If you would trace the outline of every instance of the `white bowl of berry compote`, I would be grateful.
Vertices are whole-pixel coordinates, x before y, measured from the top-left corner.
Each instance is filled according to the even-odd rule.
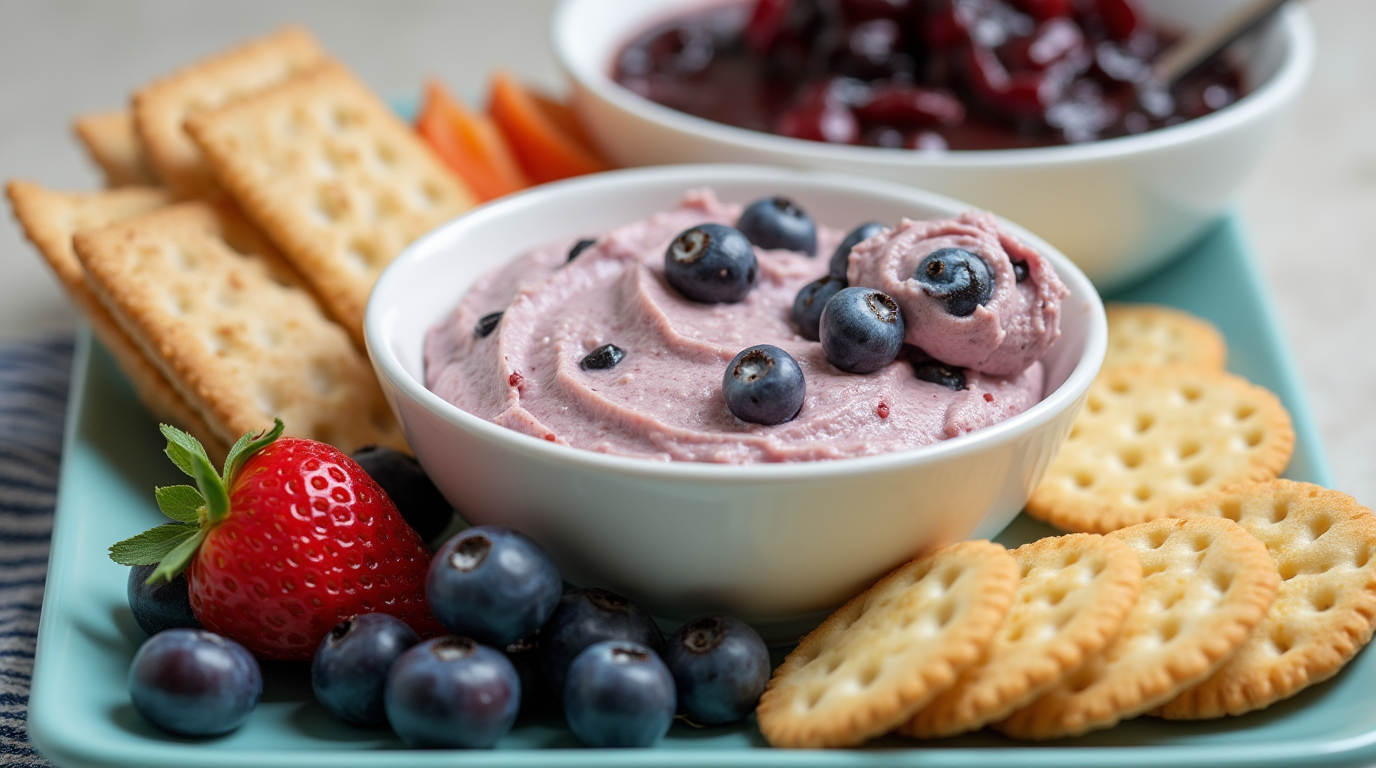
[[[1025,225],[1068,254],[1103,291],[1141,277],[1183,250],[1224,213],[1271,140],[1307,77],[1313,58],[1312,32],[1304,11],[1291,2],[1258,30],[1167,93],[1138,94],[1151,57],[1180,35],[1223,17],[1243,0],[636,0],[562,0],[551,27],[555,53],[573,84],[576,108],[592,138],[613,162],[628,166],[699,162],[765,163],[843,172],[909,184],[971,202]]]
[[[820,344],[789,330],[788,307],[807,270],[824,272],[841,234],[869,220],[896,227],[902,219],[944,219],[970,209],[966,204],[904,185],[826,173],[757,166],[701,164],[616,171],[550,184],[488,204],[418,239],[385,270],[371,296],[365,319],[365,337],[379,380],[417,458],[446,497],[471,524],[504,524],[529,535],[549,551],[571,583],[608,588],[641,602],[666,621],[722,610],[753,623],[769,637],[797,637],[809,618],[844,601],[902,562],[949,541],[993,537],[1016,516],[1064,441],[1105,355],[1106,325],[1102,304],[1091,282],[1069,259],[1023,228],[1001,221],[1004,232],[1042,255],[1018,290],[1049,280],[1060,300],[1059,335],[1035,364],[1040,394],[1002,420],[916,448],[849,457],[731,463],[709,455],[691,461],[575,446],[570,431],[582,424],[620,429],[631,417],[607,415],[599,400],[536,413],[534,397],[564,381],[583,382],[617,402],[684,405],[672,426],[721,410],[730,356],[765,336],[803,361],[809,398],[847,375],[818,359]],[[705,200],[707,188],[724,207],[784,194],[818,222],[816,257],[762,250],[758,283],[743,303],[683,305],[663,283],[666,246],[675,236],[630,235],[625,228]],[[609,300],[639,318],[641,304],[672,304],[670,315],[709,318],[749,305],[778,286],[787,289],[779,312],[728,334],[705,380],[681,393],[638,362],[665,355],[641,340],[663,336],[701,362],[704,339],[675,320],[634,322],[602,335],[579,326],[602,312],[598,305],[546,303],[547,292],[574,285],[573,298],[600,293],[580,286],[615,267],[630,242],[648,241],[644,266],[615,281]],[[905,425],[907,410],[938,399],[933,389],[911,400],[891,399],[892,411],[856,394],[836,398],[844,408],[860,403],[842,438],[869,427]],[[489,420],[437,393],[451,363],[479,372],[462,387],[482,397],[492,388],[505,405]],[[727,419],[722,431],[748,439],[778,437],[788,447],[805,445],[790,429],[819,411],[811,398],[790,422],[771,426]],[[891,368],[850,378],[856,387],[881,386],[893,399],[923,376],[917,363],[898,358]],[[540,347],[568,350],[556,363],[519,363],[522,376],[509,375],[500,362]],[[595,371],[581,355],[609,341],[625,348],[619,367]],[[515,281],[513,297],[464,315],[466,302]],[[436,365],[436,338],[469,345]],[[1002,402],[965,382],[949,387],[974,393],[962,402]],[[536,419],[547,425],[548,435],[524,428]],[[671,378],[692,380],[688,368]],[[495,308],[504,315],[476,317]]]

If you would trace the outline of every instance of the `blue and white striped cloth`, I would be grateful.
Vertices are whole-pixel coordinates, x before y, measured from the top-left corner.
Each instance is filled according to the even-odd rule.
[[[9,768],[48,768],[52,767],[29,743],[26,730],[29,688],[50,543],[73,347],[70,339],[0,343],[0,764]]]

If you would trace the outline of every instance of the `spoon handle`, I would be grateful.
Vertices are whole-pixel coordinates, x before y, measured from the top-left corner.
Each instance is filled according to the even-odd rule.
[[[1162,53],[1153,64],[1151,80],[1155,86],[1168,87],[1178,79],[1203,63],[1210,57],[1253,29],[1283,5],[1288,0],[1250,0],[1242,3],[1229,15],[1215,24],[1196,33],[1189,35]]]

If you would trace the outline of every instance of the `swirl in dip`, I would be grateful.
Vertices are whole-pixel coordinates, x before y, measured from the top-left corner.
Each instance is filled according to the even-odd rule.
[[[664,280],[665,249],[683,230],[707,222],[734,225],[742,206],[720,203],[709,190],[688,192],[677,208],[605,233],[569,262],[570,241],[537,249],[480,278],[451,315],[428,332],[425,345],[426,383],[438,396],[481,418],[541,439],[596,451],[663,460],[740,463],[833,459],[892,452],[923,446],[987,426],[1021,412],[1042,398],[1044,374],[1039,359],[1059,335],[1059,306],[1066,289],[1043,256],[1001,231],[989,214],[967,213],[955,219],[901,222],[852,249],[848,273],[851,284],[884,290],[898,302],[907,325],[905,354],[874,374],[843,373],[828,362],[819,343],[802,338],[790,319],[794,298],[803,286],[827,273],[829,256],[845,233],[818,224],[818,256],[757,248],[758,282],[743,301],[733,304],[699,304],[686,300]],[[792,354],[805,374],[806,398],[796,419],[772,426],[747,423],[734,417],[721,395],[725,367],[740,350],[758,344],[773,344]],[[916,281],[903,279],[926,254],[948,245],[972,250],[989,265],[996,284],[991,299],[968,317],[950,317]],[[965,388],[957,390],[916,378],[914,365],[928,355],[964,369]],[[609,343],[625,351],[624,359],[610,369],[584,370],[579,363],[591,352]],[[485,336],[475,332],[481,318],[504,311],[498,326]],[[1026,277],[1018,283],[1013,262],[1026,266]]]

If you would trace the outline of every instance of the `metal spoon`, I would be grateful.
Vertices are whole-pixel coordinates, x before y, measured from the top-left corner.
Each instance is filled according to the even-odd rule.
[[[1288,0],[1249,0],[1239,4],[1235,10],[1216,23],[1184,37],[1154,59],[1149,77],[1143,88],[1147,91],[1168,91],[1177,80],[1197,68],[1216,54],[1262,23],[1280,8]]]

